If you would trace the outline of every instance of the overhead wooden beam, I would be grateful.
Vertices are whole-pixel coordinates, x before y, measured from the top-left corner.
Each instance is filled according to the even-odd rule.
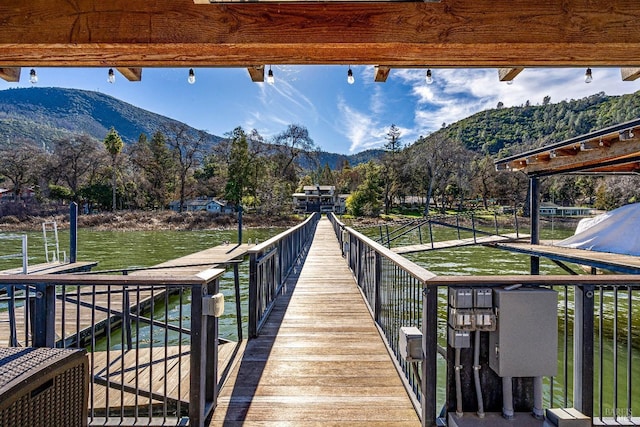
[[[253,82],[264,82],[264,65],[259,65],[261,66],[252,66],[247,68],[249,74]]]
[[[599,163],[620,159],[621,161],[626,158],[634,159],[640,152],[640,137],[635,137],[624,141],[620,141],[612,144],[608,147],[606,145],[600,146],[590,145],[584,150],[577,149],[575,155],[571,156],[559,156],[547,162],[531,162],[527,164],[511,165],[513,169],[520,169],[529,175],[534,174],[543,174],[552,170],[556,173],[580,168],[584,170],[590,167],[596,167]]]
[[[524,67],[515,67],[513,68],[500,68],[498,69],[499,81],[505,82],[512,81],[518,74],[524,70]]]
[[[483,67],[508,68],[516,64],[525,67],[560,66],[599,66],[640,67],[640,31],[631,31],[640,19],[640,2],[629,0],[590,1],[580,0],[565,0],[561,2],[520,0],[448,0],[442,3],[402,2],[373,3],[361,2],[256,3],[252,2],[205,5],[194,4],[193,0],[151,1],[145,0],[112,0],[105,2],[54,0],[3,0],[0,4],[0,57],[6,67],[34,66],[125,67],[245,66],[249,64],[382,64],[388,66],[409,66],[427,63],[432,67]]]
[[[387,66],[374,66],[375,70],[374,81],[377,82],[386,82],[387,79],[390,73],[391,67]]]
[[[132,81],[141,81],[142,77],[142,68],[128,68],[118,67],[117,69],[127,80]]]
[[[19,67],[12,67],[10,68],[0,68],[0,77],[8,82],[19,82],[20,78],[20,74],[21,68]]]
[[[640,68],[622,68],[621,71],[622,80],[625,81],[634,81],[640,77]]]

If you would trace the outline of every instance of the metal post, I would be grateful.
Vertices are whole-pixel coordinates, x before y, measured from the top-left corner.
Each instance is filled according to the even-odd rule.
[[[531,231],[531,244],[539,245],[539,199],[540,193],[539,182],[539,178],[535,177],[530,177],[530,209]],[[540,270],[540,258],[536,256],[530,256],[530,271],[531,275],[538,275]]]
[[[72,202],[70,205],[70,248],[69,263],[75,263],[77,259],[77,224],[78,210],[78,206],[76,202]]]
[[[437,287],[430,288],[425,286],[423,290],[422,333],[423,333],[422,344],[424,359],[422,365],[421,385],[422,391],[422,414],[421,418],[423,427],[431,427],[436,425],[436,401],[437,379],[437,300],[438,295]]]
[[[234,282],[236,305],[237,327],[238,340],[240,343],[243,339],[242,314],[241,309],[240,289],[239,270],[238,263],[234,262],[233,266],[234,274]]]
[[[241,205],[238,205],[238,244],[242,244],[242,235],[243,209]]]
[[[472,227],[474,243],[477,243],[476,236],[475,221],[475,217],[473,212],[471,213]]]
[[[48,347],[53,348],[55,343],[55,286],[49,286],[45,283],[39,283],[35,285],[36,295],[35,294],[33,333],[33,347]]]
[[[248,332],[249,338],[257,338],[258,334],[258,325],[259,317],[257,312],[258,296],[257,294],[258,290],[258,272],[257,253],[253,252],[249,256],[250,273],[249,276],[249,289],[248,312]]]
[[[378,252],[374,252],[375,256],[375,269],[374,273],[375,281],[374,285],[375,289],[375,301],[373,309],[374,309],[374,319],[376,323],[380,324],[381,304],[381,294],[380,287],[382,279],[382,257]]]
[[[204,414],[205,400],[204,385],[206,380],[204,377],[203,361],[206,356],[205,352],[206,342],[205,329],[203,323],[206,321],[202,314],[202,303],[203,291],[202,287],[198,285],[191,286],[191,320],[192,318],[191,331],[190,366],[191,375],[190,380],[189,411],[189,415],[190,425],[203,426],[204,422],[203,416]]]
[[[22,238],[22,264],[23,274],[27,275],[28,273],[28,248],[27,239],[28,239],[27,235],[23,235]]]
[[[593,417],[593,386],[594,364],[594,290],[593,286],[577,286],[575,289],[574,302],[575,306],[574,311],[574,319],[575,323],[574,332],[574,347],[573,376],[574,380],[573,395],[573,406],[578,410],[589,417]]]

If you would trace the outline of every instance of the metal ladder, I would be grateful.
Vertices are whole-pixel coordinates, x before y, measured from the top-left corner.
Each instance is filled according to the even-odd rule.
[[[43,222],[42,225],[44,245],[45,254],[46,262],[60,262],[60,254],[58,234],[57,224],[54,220],[49,222]],[[53,241],[50,242],[47,235],[48,232],[53,232]],[[66,254],[62,255],[66,258]]]

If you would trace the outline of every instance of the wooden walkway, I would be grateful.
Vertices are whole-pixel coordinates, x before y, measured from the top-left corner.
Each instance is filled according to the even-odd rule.
[[[336,425],[359,426],[419,426],[420,422],[353,278],[340,252],[339,246],[330,223],[326,218],[319,222],[312,245],[302,268],[287,281],[286,294],[278,298],[276,304],[258,338],[249,341],[243,357],[237,362],[221,392],[210,426],[283,426],[290,425],[319,426]]]
[[[466,246],[479,245],[502,242],[508,242],[516,240],[528,239],[531,236],[523,234],[517,235],[515,232],[510,234],[499,235],[479,236],[462,239],[434,242],[433,245],[430,243],[424,244],[410,245],[392,248],[391,250],[396,253],[401,254],[420,252]]]

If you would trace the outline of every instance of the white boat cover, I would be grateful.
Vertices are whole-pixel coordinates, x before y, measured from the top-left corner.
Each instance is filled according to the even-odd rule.
[[[559,246],[603,252],[640,256],[640,203],[626,205],[595,217],[582,219],[579,223],[573,236],[555,244]]]

